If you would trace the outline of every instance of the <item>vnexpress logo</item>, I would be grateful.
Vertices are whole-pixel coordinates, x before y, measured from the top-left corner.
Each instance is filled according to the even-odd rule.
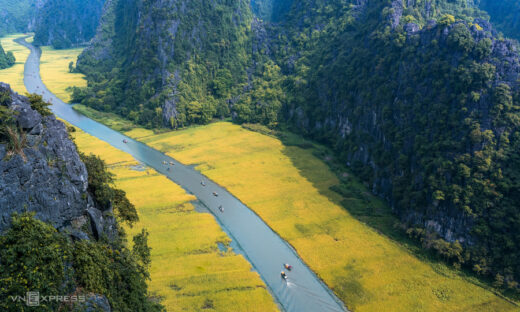
[[[40,304],[40,296],[39,292],[35,291],[37,292],[27,292],[26,295],[26,305],[29,306],[39,306]]]
[[[27,292],[25,296],[12,296],[10,297],[13,302],[24,302],[27,306],[32,307],[40,306],[41,303],[59,302],[63,303],[67,303],[86,302],[86,296],[82,295],[57,295],[41,296],[38,291],[31,291]]]

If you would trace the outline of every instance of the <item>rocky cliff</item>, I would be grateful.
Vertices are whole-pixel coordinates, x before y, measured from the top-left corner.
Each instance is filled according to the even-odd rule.
[[[116,219],[121,222],[137,222],[135,209],[126,198],[125,193],[112,187],[110,177],[103,162],[95,156],[79,155],[64,123],[54,117],[40,97],[35,95],[21,96],[13,92],[8,85],[0,82],[0,297],[25,296],[27,291],[38,292],[42,296],[62,296],[53,300],[41,301],[38,308],[47,311],[131,311],[154,312],[163,311],[163,307],[155,300],[151,300],[147,290],[146,280],[148,276],[149,252],[145,231],[134,237],[134,250],[128,249],[125,236]],[[1,300],[0,307],[2,311],[20,311],[28,309],[24,300]],[[111,194],[117,194],[117,198],[107,202]],[[132,217],[122,216],[123,209]]]
[[[28,211],[36,213],[36,218],[51,224],[59,230],[70,230],[75,236],[84,238],[88,235],[80,230],[81,226],[88,224],[92,225],[92,232],[101,235],[105,234],[114,235],[115,227],[114,220],[111,216],[111,212],[102,212],[95,204],[87,190],[88,184],[88,174],[85,166],[81,160],[74,144],[69,138],[65,125],[56,119],[53,115],[43,116],[31,108],[31,104],[27,98],[12,92],[8,85],[0,83],[0,92],[2,99],[1,105],[14,112],[14,121],[20,132],[17,134],[24,144],[17,154],[12,151],[11,133],[6,136],[4,142],[0,146],[0,197],[0,232],[9,228],[11,215]]]
[[[207,121],[214,117],[229,114],[227,101],[242,89],[237,85],[246,81],[246,71],[249,61],[249,40],[248,35],[251,19],[248,2],[244,0],[222,1],[190,1],[176,0],[153,2],[138,0],[113,0],[106,3],[103,18],[104,22],[100,27],[92,45],[78,59],[78,69],[86,74],[92,86],[85,104],[99,109],[103,107],[121,114],[144,125],[153,126],[165,125],[175,127],[190,123]],[[107,93],[94,94],[101,89]]]

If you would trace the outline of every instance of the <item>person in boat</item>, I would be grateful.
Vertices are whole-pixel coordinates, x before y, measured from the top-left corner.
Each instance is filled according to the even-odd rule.
[[[283,271],[281,272],[281,276],[283,279],[287,279],[287,276],[285,272]]]
[[[224,212],[224,209],[222,205],[219,205],[218,209],[222,212]]]
[[[292,269],[292,265],[286,263],[285,265],[284,263],[284,267],[288,270],[291,271]]]

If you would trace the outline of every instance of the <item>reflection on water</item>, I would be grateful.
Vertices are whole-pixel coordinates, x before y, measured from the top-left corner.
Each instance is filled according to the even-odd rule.
[[[45,100],[51,103],[53,112],[59,117],[88,133],[131,155],[137,160],[163,174],[195,196],[199,199],[194,203],[197,211],[212,213],[223,229],[232,240],[231,246],[235,251],[244,255],[260,275],[280,305],[287,311],[305,312],[336,311],[346,311],[345,307],[302,261],[291,247],[268,227],[258,216],[227,191],[192,168],[184,165],[158,151],[119,133],[78,113],[69,105],[60,100],[49,91],[42,82],[39,73],[39,51],[25,42],[19,42],[31,49],[31,53],[26,63],[24,80],[26,87],[29,92],[41,94]],[[285,280],[280,275],[284,263],[290,263],[294,268],[287,274],[289,279]],[[214,192],[219,193],[218,197],[214,196]]]

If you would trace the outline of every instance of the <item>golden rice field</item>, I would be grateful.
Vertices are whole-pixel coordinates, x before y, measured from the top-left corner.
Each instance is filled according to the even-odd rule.
[[[140,221],[132,228],[126,228],[127,234],[132,237],[143,228],[148,229],[152,260],[150,271],[151,277],[149,288],[151,292],[162,297],[167,311],[278,311],[277,307],[258,274],[252,271],[249,263],[241,256],[230,250],[226,252],[219,251],[217,243],[229,244],[229,239],[221,229],[212,215],[195,212],[192,202],[195,198],[187,193],[179,186],[150,168],[140,171],[131,168],[139,164],[129,155],[114,148],[108,144],[77,129],[73,135],[80,151],[99,155],[109,166],[111,172],[115,174],[116,186],[127,192],[128,197],[138,210]]]
[[[313,150],[284,145],[280,140],[225,122],[159,134],[136,127],[122,119],[79,106],[78,110],[119,130],[137,139],[168,154],[186,164],[197,164],[196,168],[213,180],[225,187],[262,217],[268,224],[294,247],[303,259],[353,311],[519,311],[518,307],[467,280],[464,276],[442,264],[419,259],[403,246],[381,234],[352,216],[339,204],[344,198],[329,189],[340,182],[325,162],[313,155]],[[119,156],[109,162],[117,176],[117,184],[126,191],[139,210],[142,222],[129,232],[133,234],[143,226],[149,229],[153,256],[151,289],[166,297],[164,303],[171,309],[194,311],[209,297],[221,311],[269,311],[275,308],[257,275],[249,277],[247,286],[236,292],[229,285],[235,276],[248,275],[248,264],[241,256],[222,254],[216,249],[216,242],[226,239],[210,215],[215,228],[208,226],[202,216],[195,213],[187,195],[176,185],[150,170],[150,174],[128,170],[131,159],[118,164],[125,157]],[[96,152],[106,158],[117,151],[92,138],[87,139],[78,134],[79,149]],[[243,263],[242,264],[212,266],[218,257]],[[364,203],[355,199],[347,199],[354,210]],[[175,208],[163,208],[169,195]],[[198,238],[200,227],[212,238]],[[248,289],[255,294],[248,300],[241,298]],[[169,191],[165,193],[156,186],[167,182]],[[197,250],[206,250],[208,254],[197,255]],[[232,269],[240,268],[242,273],[237,275]],[[248,301],[239,305],[237,297]],[[180,230],[175,234],[168,233],[174,229]],[[231,270],[220,273],[225,266]]]
[[[23,34],[14,34],[0,38],[2,46],[6,52],[12,51],[16,59],[16,63],[11,67],[1,70],[0,71],[0,81],[10,84],[11,88],[15,91],[21,94],[25,94],[27,91],[25,87],[23,79],[24,73],[24,67],[26,60],[30,53],[30,50],[21,45],[17,44],[13,40],[17,38],[27,36]]]
[[[78,55],[84,50],[79,48],[73,49],[63,49],[57,50],[46,46],[42,48],[42,53],[40,61],[40,73],[42,80],[50,91],[54,93],[57,97],[66,102],[70,102],[70,93],[66,89],[72,86],[82,87],[86,86],[86,81],[83,74],[79,73],[70,73],[69,68],[69,63],[73,61],[75,66]]]
[[[127,133],[187,164],[197,164],[196,168],[213,180],[225,187],[262,217],[270,226],[293,246],[305,261],[334,291],[353,311],[518,311],[518,308],[488,291],[466,280],[456,272],[441,264],[422,261],[411,254],[407,249],[354,218],[339,203],[343,198],[328,188],[340,182],[324,162],[313,155],[312,150],[293,146],[285,146],[276,138],[247,130],[228,122],[219,122],[213,124],[160,134],[141,129],[135,129]],[[361,204],[352,198],[352,206]]]

